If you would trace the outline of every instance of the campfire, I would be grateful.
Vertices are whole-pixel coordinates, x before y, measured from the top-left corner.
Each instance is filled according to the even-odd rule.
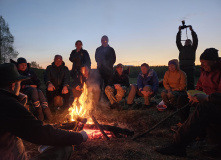
[[[86,84],[84,83],[81,96],[79,98],[75,98],[74,102],[72,104],[69,109],[69,113],[67,117],[67,123],[63,123],[58,127],[60,128],[68,130],[79,131],[83,129],[83,130],[87,132],[89,139],[102,138],[106,138],[107,140],[112,137],[122,137],[133,136],[134,132],[127,129],[120,128],[115,126],[99,124],[98,122],[92,113],[93,106],[92,99],[90,99],[90,95],[88,95],[88,90]]]

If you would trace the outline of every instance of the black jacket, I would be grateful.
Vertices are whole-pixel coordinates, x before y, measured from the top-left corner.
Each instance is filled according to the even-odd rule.
[[[116,60],[116,57],[114,49],[108,45],[109,46],[105,47],[101,46],[96,49],[95,58],[95,59],[97,63],[97,69],[103,74],[113,74],[113,66]]]
[[[22,88],[23,85],[37,85],[37,88],[39,88],[41,84],[41,83],[36,74],[33,70],[30,70],[29,65],[26,70],[23,72],[18,70],[19,74],[24,75],[22,76],[30,77],[30,79],[25,80],[21,82],[21,91],[23,91],[24,88]]]
[[[116,70],[111,79],[112,80],[110,80],[108,85],[113,86],[115,84],[121,84],[119,85],[128,87],[130,86],[129,79],[128,75],[123,73],[121,76],[119,75],[117,71]]]
[[[47,87],[48,83],[49,82],[50,82],[55,86],[56,90],[61,89],[63,88],[63,86],[68,85],[69,85],[70,75],[68,68],[66,67],[64,61],[63,64],[61,66],[57,67],[54,63],[53,61],[52,65],[47,66],[44,77],[44,79]]]
[[[69,60],[73,63],[71,72],[71,76],[74,80],[76,73],[77,75],[80,71],[80,69],[82,65],[86,65],[90,70],[91,66],[91,60],[89,55],[87,51],[82,49],[78,52],[75,50],[77,49],[73,50],[72,51],[70,55]]]
[[[15,146],[16,141],[16,137],[19,137],[27,141],[37,144],[45,145],[60,146],[65,146],[69,145],[80,144],[83,140],[81,133],[71,132],[55,128],[50,125],[43,125],[43,123],[35,118],[17,99],[17,96],[7,91],[0,89],[0,146],[0,156],[2,160],[4,157],[8,157],[14,153],[12,151]]]
[[[193,31],[191,32],[193,40],[193,41],[192,45],[187,46],[183,46],[181,42],[181,31],[180,31],[177,33],[176,40],[177,47],[179,51],[179,60],[180,68],[183,69],[195,69],[195,60],[196,50],[198,45],[198,41],[197,34]]]

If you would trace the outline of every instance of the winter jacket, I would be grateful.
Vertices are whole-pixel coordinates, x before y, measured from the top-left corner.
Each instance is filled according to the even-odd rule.
[[[198,41],[197,34],[193,31],[191,32],[193,40],[193,41],[192,45],[185,46],[185,45],[183,46],[181,42],[181,31],[180,31],[177,33],[176,40],[177,47],[179,51],[179,58],[180,68],[183,69],[195,69],[195,60],[196,50],[198,45]]]
[[[36,144],[56,146],[79,145],[83,140],[83,136],[79,133],[66,131],[52,127],[51,125],[43,125],[42,121],[37,120],[17,99],[17,96],[7,91],[0,89],[0,147],[0,159],[18,159],[20,158],[14,150],[16,148],[21,150],[24,146],[16,146],[17,137],[23,138],[22,139]]]
[[[211,72],[206,72],[202,67],[201,70],[200,77],[197,83],[196,90],[199,90],[204,92],[208,95],[216,92],[221,93],[221,59],[220,57],[216,65]]]
[[[80,69],[82,65],[86,65],[90,70],[91,66],[91,60],[89,55],[87,51],[82,49],[78,52],[75,50],[77,49],[73,50],[72,51],[70,55],[69,60],[73,63],[71,73],[71,77],[74,79],[76,76],[76,74],[80,73]]]
[[[41,83],[36,74],[32,69],[31,71],[29,67],[27,67],[27,69],[23,72],[18,70],[19,74],[24,75],[22,76],[30,77],[30,79],[25,80],[21,82],[21,92],[23,92],[23,90],[27,87],[29,86],[27,85],[37,85],[37,88],[39,88],[41,84]]]
[[[113,66],[116,60],[116,57],[114,49],[108,45],[109,46],[105,47],[101,46],[96,49],[95,58],[95,59],[97,63],[97,68],[101,73],[112,74],[113,72]]]
[[[147,74],[143,75],[145,74],[142,74],[142,72],[140,72],[137,79],[137,83],[138,89],[142,89],[140,88],[144,89],[142,88],[146,85],[151,85],[154,93],[155,95],[158,90],[159,85],[158,81],[159,83],[158,77],[156,73],[153,69],[149,69]]]
[[[182,71],[181,70],[177,70],[174,72],[172,72],[168,70],[168,72],[167,70],[164,76],[163,83],[164,87],[166,90],[170,90],[171,89],[173,91],[186,91],[187,82],[186,78],[186,74]]]
[[[123,73],[122,75],[119,75],[117,71],[116,70],[111,79],[112,80],[110,80],[108,85],[113,86],[115,84],[120,84],[122,86],[129,87],[130,86],[129,79],[128,75]]]
[[[54,86],[56,90],[60,89],[67,85],[69,85],[70,75],[68,68],[66,67],[64,61],[63,64],[61,66],[57,67],[54,63],[53,61],[52,65],[47,66],[45,73],[44,78],[46,85],[47,86],[50,81]]]

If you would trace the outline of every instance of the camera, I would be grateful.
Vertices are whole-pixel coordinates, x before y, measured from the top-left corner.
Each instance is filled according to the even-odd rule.
[[[186,28],[191,26],[189,25],[185,25],[185,21],[183,19],[181,29],[185,29]]]

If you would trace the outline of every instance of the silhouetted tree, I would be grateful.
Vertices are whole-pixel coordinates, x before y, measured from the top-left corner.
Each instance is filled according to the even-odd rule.
[[[3,63],[9,62],[10,59],[16,58],[19,53],[18,52],[14,50],[13,44],[14,42],[14,38],[12,34],[10,32],[8,25],[5,21],[3,17],[1,15],[0,17],[0,64]]]
[[[30,67],[33,68],[42,69],[42,67],[38,64],[36,63],[38,62],[33,61],[30,63]]]

